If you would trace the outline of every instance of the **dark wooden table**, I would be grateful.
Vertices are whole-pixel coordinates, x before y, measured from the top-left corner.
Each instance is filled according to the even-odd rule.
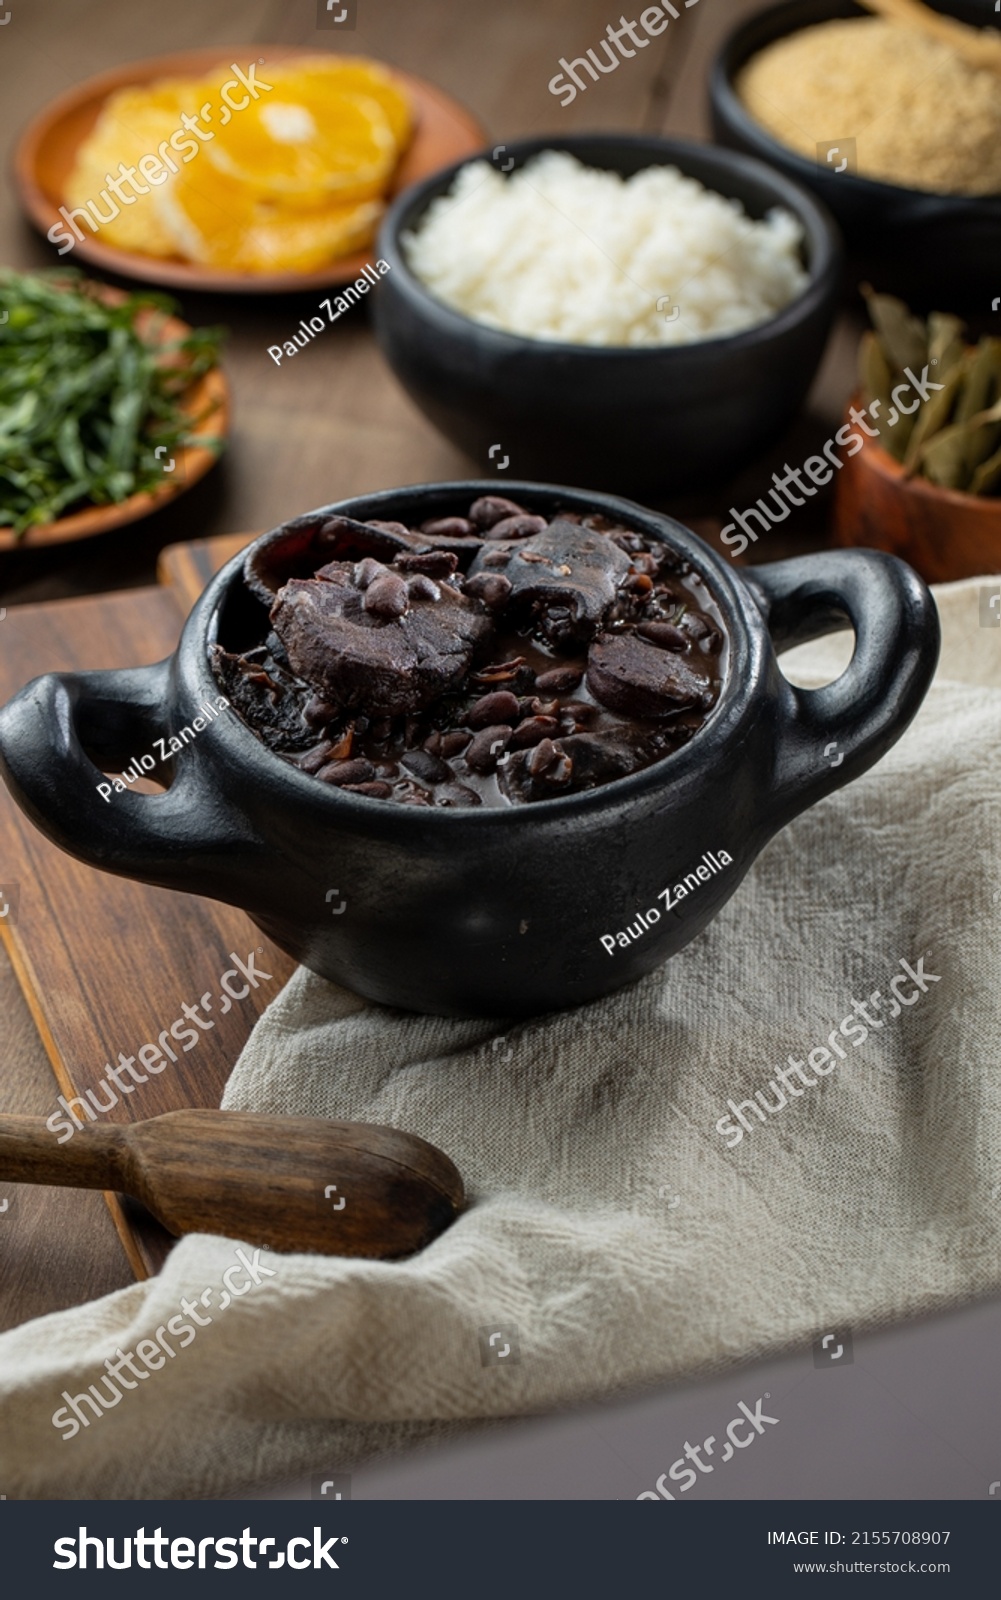
[[[278,43],[365,53],[427,77],[472,108],[495,139],[587,129],[644,130],[708,138],[705,84],[708,65],[724,34],[763,0],[699,0],[650,45],[564,108],[546,89],[562,55],[571,59],[599,41],[612,14],[604,0],[507,0],[504,5],[443,0],[358,0],[357,28],[349,33],[316,30],[316,0],[175,0],[163,8],[117,0],[6,0],[12,21],[0,29],[0,103],[5,153],[0,187],[0,256],[20,270],[53,265],[56,253],[22,220],[7,174],[16,133],[47,101],[83,78],[131,59],[194,47]],[[142,524],[80,545],[0,556],[0,606],[153,584],[159,552],[169,545],[273,525],[299,510],[371,489],[469,474],[470,464],[417,413],[380,359],[360,307],[285,367],[276,368],[266,351],[313,303],[315,296],[229,299],[184,295],[182,312],[192,323],[223,323],[231,330],[226,355],[235,411],[231,448],[222,464],[188,495]],[[0,1219],[0,1328],[82,1301],[132,1281],[130,1266],[100,1195],[40,1189]],[[834,432],[851,385],[858,324],[846,316],[836,330],[805,410],[781,445],[739,477],[698,495],[674,498],[665,508],[711,534],[731,504],[746,505],[765,489],[774,467],[801,462]],[[46,1115],[53,1105],[51,1067],[6,956],[0,951],[0,1048],[5,1065],[0,1110]],[[759,561],[825,544],[827,508],[820,495],[754,548]],[[0,882],[16,878],[15,863],[2,862]]]

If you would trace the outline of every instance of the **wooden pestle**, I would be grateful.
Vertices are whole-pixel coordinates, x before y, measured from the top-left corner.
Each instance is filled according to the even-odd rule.
[[[404,1257],[428,1244],[454,1220],[465,1200],[462,1177],[447,1156],[420,1137],[388,1126],[191,1108],[132,1124],[85,1125],[60,1144],[39,1118],[0,1116],[0,1180],[119,1191],[137,1198],[172,1233],[210,1232],[281,1250],[385,1259]]]
[[[973,66],[1001,73],[1001,34],[990,28],[979,29],[956,18],[936,12],[920,0],[859,0],[865,8],[889,20],[913,27],[953,48]]]

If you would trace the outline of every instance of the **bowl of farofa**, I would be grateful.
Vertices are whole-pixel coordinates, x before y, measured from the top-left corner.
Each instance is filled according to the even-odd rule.
[[[985,311],[997,289],[997,271],[1001,250],[1001,75],[971,68],[938,40],[870,14],[851,0],[788,0],[740,24],[723,44],[711,71],[709,88],[715,138],[723,145],[764,160],[808,188],[832,210],[844,233],[852,265],[860,275],[924,310],[947,301],[961,311]],[[947,15],[982,29],[993,14],[969,0],[952,0]]]
[[[374,306],[375,330],[384,355],[409,396],[443,433],[484,467],[650,496],[686,484],[725,480],[774,440],[798,410],[820,361],[838,299],[842,261],[840,237],[826,210],[796,183],[753,160],[706,145],[648,136],[596,135],[521,140],[444,171],[401,196],[385,220],[377,249],[390,266]],[[711,203],[687,238],[703,265],[688,271],[661,230],[638,272],[632,257],[625,271],[604,195],[596,195],[595,209],[564,220],[558,203],[542,208],[558,233],[540,223],[538,255],[558,268],[543,290],[558,336],[536,321],[530,334],[483,320],[448,302],[414,270],[411,246],[445,198],[464,194],[470,229],[456,245],[456,266],[475,281],[483,254],[483,198],[520,179],[535,184],[533,161],[550,155],[581,165],[596,180],[671,184],[650,169],[673,169],[695,187],[681,201],[699,208],[706,190]],[[732,227],[787,227],[796,232],[796,292],[753,325],[735,326],[736,290],[749,276],[724,277]],[[531,257],[533,236],[511,229],[490,248],[521,311],[540,285],[517,250]],[[575,273],[586,283],[595,275],[593,322],[581,314],[580,294],[563,296],[562,284]],[[470,171],[485,182],[480,195],[459,188]],[[719,225],[720,250],[705,248]],[[620,312],[628,299],[632,321],[627,328]]]

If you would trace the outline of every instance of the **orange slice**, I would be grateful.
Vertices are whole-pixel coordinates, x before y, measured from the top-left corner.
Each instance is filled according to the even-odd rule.
[[[225,177],[206,162],[186,175],[179,175],[157,191],[157,210],[160,222],[173,241],[174,249],[189,260],[214,267],[249,273],[315,270],[330,260],[365,246],[371,241],[384,207],[378,200],[332,204],[309,211],[288,211],[257,198],[243,186]]]
[[[410,137],[413,121],[410,102],[391,74],[378,63],[361,58],[345,58],[314,55],[296,58],[269,74],[275,91],[284,98],[298,99],[305,95],[311,102],[314,96],[329,96],[333,93],[349,93],[365,95],[378,102],[386,114],[399,152],[404,148]]]
[[[316,206],[336,200],[344,202],[368,198],[382,191],[396,162],[397,149],[387,114],[376,100],[357,94],[319,94],[304,86],[293,97],[278,99],[276,90],[233,117],[229,124],[203,151],[217,172],[243,185],[249,193],[296,207]]]
[[[262,273],[291,270],[305,273],[317,270],[331,260],[363,248],[371,243],[384,210],[383,204],[377,198],[331,206],[319,210],[289,214],[285,212],[259,216],[247,232],[233,264],[237,270]]]
[[[86,208],[91,200],[101,223],[97,233],[104,242],[116,248],[165,258],[175,254],[175,245],[159,219],[151,193],[141,194],[142,176],[136,173],[138,183],[120,182],[120,194],[117,200],[108,185],[109,175],[118,179],[121,166],[134,168],[145,156],[152,156],[159,165],[152,169],[159,177],[165,169],[156,154],[163,141],[169,140],[177,125],[177,109],[151,103],[133,92],[112,96],[89,135],[78,150],[75,164],[66,184],[64,198],[68,208]],[[90,226],[84,218],[77,221],[86,238],[90,236]]]

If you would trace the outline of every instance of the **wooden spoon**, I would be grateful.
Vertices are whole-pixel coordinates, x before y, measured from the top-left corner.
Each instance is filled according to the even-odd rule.
[[[1001,73],[1001,34],[992,29],[979,30],[957,19],[942,15],[917,0],[858,0],[870,11],[907,26],[912,26],[952,47],[973,66]]]
[[[0,1177],[17,1182],[121,1191],[139,1199],[172,1234],[206,1231],[281,1250],[388,1259],[403,1257],[424,1247],[452,1222],[466,1201],[461,1175],[446,1155],[420,1137],[388,1126],[210,1110],[181,1110],[129,1125],[84,1126],[60,1144],[39,1118],[0,1116]]]

